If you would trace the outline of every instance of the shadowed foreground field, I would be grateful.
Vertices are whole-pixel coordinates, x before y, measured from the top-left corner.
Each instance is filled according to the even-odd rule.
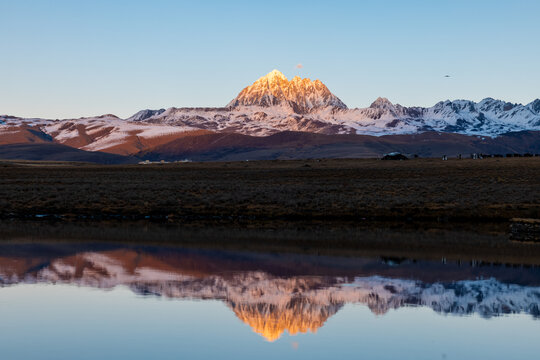
[[[509,219],[515,217],[540,218],[540,158],[492,158],[481,160],[460,160],[418,159],[405,161],[355,160],[318,160],[202,163],[189,163],[158,165],[125,165],[111,166],[61,163],[7,162],[0,163],[0,218],[20,218],[51,215],[67,218],[141,218],[148,217],[180,221],[188,219],[214,219],[226,221],[240,219],[334,220],[347,219],[386,219],[459,220],[464,221]]]

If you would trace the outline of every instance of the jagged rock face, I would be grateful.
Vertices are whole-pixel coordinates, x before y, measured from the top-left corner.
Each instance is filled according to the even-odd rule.
[[[228,107],[249,106],[256,105],[266,107],[280,105],[290,107],[295,113],[306,113],[314,109],[328,107],[336,107],[342,109],[347,109],[346,105],[338,98],[330,92],[328,88],[319,80],[312,81],[307,78],[302,79],[296,75],[290,82],[280,71],[274,70],[265,76],[260,78],[251,85],[242,90],[239,95],[228,104]]]
[[[531,103],[531,107],[532,109],[535,113],[540,115],[540,99],[537,99]]]
[[[133,115],[127,119],[125,120],[130,121],[142,121],[147,119],[153,116],[159,115],[166,111],[164,110],[166,109],[152,110],[146,109],[138,112]]]

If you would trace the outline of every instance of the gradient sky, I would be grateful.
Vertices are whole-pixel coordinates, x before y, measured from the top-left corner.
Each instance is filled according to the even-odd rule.
[[[0,114],[57,118],[76,117],[112,113],[125,118],[143,108],[225,105],[243,88],[276,67],[290,78],[295,75],[320,79],[350,107],[366,107],[379,95],[403,105],[431,106],[440,100],[463,98],[477,101],[488,96],[513,102],[526,103],[540,97],[540,23],[538,19],[540,4],[538,0],[371,1],[178,1],[156,0],[150,1],[0,0],[2,27],[0,34]]]

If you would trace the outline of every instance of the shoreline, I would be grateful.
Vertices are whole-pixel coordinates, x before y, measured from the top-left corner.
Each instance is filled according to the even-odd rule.
[[[512,241],[508,223],[465,223],[458,227],[450,223],[436,223],[378,222],[351,223],[297,222],[247,222],[235,225],[199,222],[188,224],[159,223],[145,221],[133,222],[119,221],[97,222],[62,222],[9,220],[0,222],[0,243],[26,243],[30,244],[47,242],[69,244],[93,243],[147,246],[154,245],[175,247],[283,254],[289,253],[321,256],[344,257],[384,257],[394,259],[408,259],[468,262],[482,264],[496,264],[540,266],[540,243]]]

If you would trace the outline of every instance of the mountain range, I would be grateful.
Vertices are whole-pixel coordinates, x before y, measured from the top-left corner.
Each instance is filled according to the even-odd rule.
[[[16,144],[28,144],[39,150],[45,142],[59,144],[89,152],[102,152],[139,158],[175,159],[179,156],[202,160],[222,160],[315,157],[368,157],[379,156],[384,152],[399,151],[426,156],[475,152],[493,153],[540,152],[540,98],[525,105],[487,98],[477,103],[469,100],[442,101],[431,107],[405,107],[391,102],[385,98],[378,98],[367,108],[350,109],[319,80],[302,79],[298,76],[289,81],[281,72],[274,70],[243,89],[227,106],[220,108],[174,108],[140,111],[125,120],[111,114],[87,118],[56,120],[36,118],[23,118],[5,115],[0,116],[0,158],[5,158],[14,151],[3,151],[3,145]],[[529,139],[524,143],[508,143],[508,139],[517,137]],[[418,142],[419,134],[432,134],[421,137],[422,143]],[[401,147],[395,145],[396,139],[405,145]],[[20,152],[19,157],[31,156]],[[225,143],[219,148],[215,143]]]
[[[430,108],[416,107],[407,107],[391,103],[387,98],[379,98],[373,102],[369,108],[350,109],[319,80],[301,79],[297,76],[290,81],[279,71],[274,70],[244,89],[224,108],[173,108],[155,111],[145,110],[134,115],[126,120],[157,124],[165,124],[179,126],[190,126],[202,129],[234,132],[249,135],[264,136],[283,131],[302,131],[335,135],[340,134],[381,135],[409,134],[427,131],[449,132],[472,135],[496,136],[507,132],[529,130],[540,130],[540,98],[525,106],[488,98],[478,103],[472,101],[462,100],[440,102]]]

